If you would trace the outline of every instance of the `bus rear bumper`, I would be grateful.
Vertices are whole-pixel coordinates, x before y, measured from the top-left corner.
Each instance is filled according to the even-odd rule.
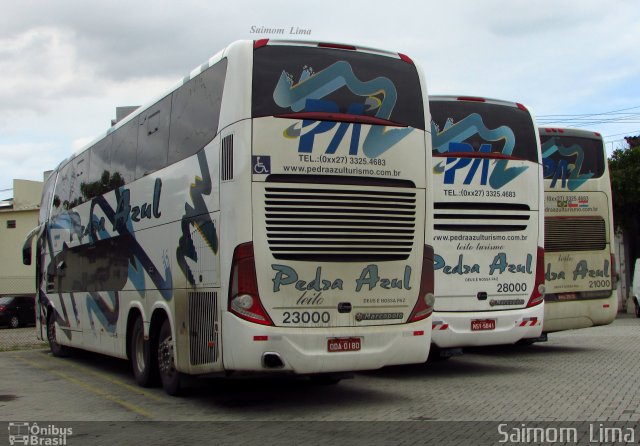
[[[362,327],[306,328],[291,328],[264,326],[245,321],[228,312],[224,312],[222,316],[223,336],[223,353],[224,369],[231,371],[258,372],[286,372],[300,374],[307,374],[371,370],[390,365],[408,364],[425,362],[428,356],[430,345],[431,317],[417,323],[385,326]],[[359,340],[359,351],[329,351],[329,339]]]
[[[446,348],[513,344],[523,339],[538,338],[542,332],[544,309],[544,305],[540,304],[535,307],[515,310],[509,310],[478,312],[469,313],[465,312],[433,312],[433,321],[432,342],[440,348]],[[476,321],[476,325],[485,325],[484,329],[472,330],[472,321]],[[482,324],[477,321],[494,321],[496,328],[490,329],[492,323]]]
[[[618,310],[617,296],[613,294],[612,298],[606,299],[580,300],[573,301],[553,302],[545,302],[545,311],[543,331],[549,333],[564,330],[587,328],[589,327],[609,324],[615,320]]]

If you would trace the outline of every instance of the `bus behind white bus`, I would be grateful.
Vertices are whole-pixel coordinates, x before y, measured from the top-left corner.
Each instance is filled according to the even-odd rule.
[[[618,305],[616,293],[617,279],[612,241],[614,240],[611,189],[607,159],[602,137],[599,133],[581,129],[541,127],[539,131],[541,142],[544,167],[545,202],[545,279],[546,285],[544,331],[549,332],[608,324],[616,318]]]
[[[336,373],[425,361],[429,350],[433,296],[433,250],[425,245],[428,196],[426,188],[430,164],[425,79],[411,59],[401,54],[347,45],[261,40],[235,42],[193,71],[165,95],[132,113],[78,154],[62,162],[46,181],[37,231],[37,327],[40,338],[48,339],[54,354],[62,355],[69,346],[130,359],[136,382],[146,387],[160,380],[167,393],[178,393],[181,375],[228,374],[235,372],[293,373],[335,380]],[[24,249],[25,262],[31,258],[29,240]]]
[[[543,310],[544,277],[543,264],[542,168],[539,143],[534,121],[529,111],[519,103],[474,97],[430,96],[433,165],[435,274],[436,304],[434,309],[432,341],[440,350],[472,346],[506,344],[533,340],[541,337]]]

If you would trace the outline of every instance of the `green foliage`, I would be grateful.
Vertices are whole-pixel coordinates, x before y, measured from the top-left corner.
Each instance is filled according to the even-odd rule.
[[[632,256],[637,257],[640,253],[636,248],[640,248],[640,137],[627,137],[627,141],[631,146],[626,149],[617,149],[612,154],[609,161],[613,199],[614,219],[616,226],[622,227],[631,239]]]

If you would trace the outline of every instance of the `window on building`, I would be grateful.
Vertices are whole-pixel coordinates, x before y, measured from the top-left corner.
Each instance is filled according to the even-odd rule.
[[[10,229],[15,229],[16,227],[16,220],[8,220],[7,223],[7,228]]]

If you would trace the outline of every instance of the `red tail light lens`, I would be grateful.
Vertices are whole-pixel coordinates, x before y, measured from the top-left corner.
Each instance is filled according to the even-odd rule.
[[[258,292],[253,246],[252,243],[245,243],[237,246],[234,251],[233,260],[231,271],[228,301],[228,310],[242,319],[252,322],[264,325],[274,325],[261,303]]]
[[[434,294],[434,251],[432,246],[425,245],[423,256],[422,270],[420,290],[418,300],[407,322],[410,323],[419,321],[429,317],[433,311],[433,306],[435,301]]]
[[[545,272],[544,263],[544,249],[538,246],[537,251],[536,267],[534,288],[531,294],[527,307],[532,307],[537,305],[543,302],[545,289],[544,286]]]
[[[0,306],[0,312],[2,312],[6,310],[6,307],[1,305]]]

